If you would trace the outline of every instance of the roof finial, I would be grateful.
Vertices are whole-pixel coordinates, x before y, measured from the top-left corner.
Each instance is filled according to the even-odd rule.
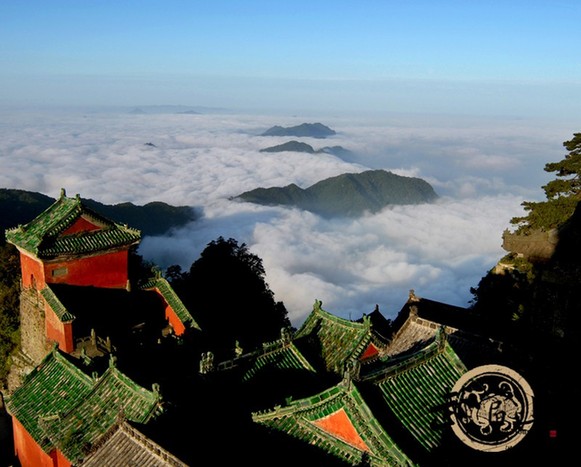
[[[62,200],[65,196],[66,198],[66,192],[65,188],[61,188],[60,193],[60,197]]]

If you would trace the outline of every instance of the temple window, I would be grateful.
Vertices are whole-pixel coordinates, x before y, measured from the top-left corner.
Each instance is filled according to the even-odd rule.
[[[59,277],[66,276],[68,273],[68,268],[64,267],[60,267],[62,268],[59,268],[52,270],[52,277]]]

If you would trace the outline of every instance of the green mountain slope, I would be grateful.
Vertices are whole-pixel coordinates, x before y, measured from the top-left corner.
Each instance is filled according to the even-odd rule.
[[[285,187],[259,188],[241,194],[235,198],[248,202],[265,205],[280,205],[297,207],[306,210],[328,217],[339,216],[358,216],[367,211],[376,212],[389,205],[430,203],[438,197],[432,187],[424,180],[417,178],[400,176],[384,170],[371,170],[366,172],[344,174],[323,180],[305,189],[301,188],[294,184]]]
[[[315,153],[314,149],[311,145],[301,142],[292,140],[282,144],[266,148],[260,150],[260,152],[272,152],[274,153],[287,151],[296,152],[310,153],[311,154]]]

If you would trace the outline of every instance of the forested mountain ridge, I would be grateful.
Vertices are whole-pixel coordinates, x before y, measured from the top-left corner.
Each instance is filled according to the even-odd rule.
[[[287,151],[292,152],[301,152],[305,153],[314,154],[315,152],[314,148],[309,144],[293,140],[279,145],[274,146],[261,149],[260,152],[270,152],[274,153]]]
[[[191,221],[195,220],[197,216],[193,208],[186,206],[174,206],[161,202],[151,202],[141,206],[128,202],[112,205],[107,205],[91,199],[83,199],[84,203],[93,210],[116,222],[128,224],[137,229],[141,230],[144,235],[161,235],[173,228],[184,225]],[[9,228],[15,227],[20,224],[24,224],[35,218],[39,214],[50,206],[56,200],[41,193],[15,189],[0,188],[0,244],[4,243],[4,231]]]
[[[348,173],[323,180],[305,189],[300,188],[295,183],[284,187],[260,188],[244,192],[233,199],[265,205],[279,205],[296,207],[328,217],[337,216],[359,216],[367,212],[376,212],[389,205],[416,204],[433,202],[438,196],[430,185],[420,178],[400,176],[384,170],[371,170],[360,173]]]

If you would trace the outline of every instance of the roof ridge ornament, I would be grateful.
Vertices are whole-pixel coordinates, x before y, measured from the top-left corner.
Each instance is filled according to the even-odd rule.
[[[288,327],[285,327],[281,328],[281,337],[280,339],[283,345],[287,345],[291,343],[292,339],[292,330]]]
[[[201,354],[200,364],[199,362],[200,367],[199,372],[202,374],[206,374],[214,370],[214,357],[213,352],[209,351]]]
[[[151,267],[151,271],[153,274],[153,278],[157,280],[161,279],[162,277],[162,271],[160,267],[156,265],[154,265]]]
[[[370,316],[364,313],[362,317],[362,322],[366,327],[370,329],[372,325]]]
[[[350,384],[352,380],[358,380],[360,373],[361,365],[359,361],[354,359],[350,359],[345,362],[344,366],[343,375],[343,384],[348,388],[350,388]]]
[[[60,189],[60,199],[64,199],[66,196],[66,191],[64,187]]]
[[[443,325],[442,325],[437,329],[436,334],[436,340],[439,350],[443,350],[447,341],[447,326]]]

